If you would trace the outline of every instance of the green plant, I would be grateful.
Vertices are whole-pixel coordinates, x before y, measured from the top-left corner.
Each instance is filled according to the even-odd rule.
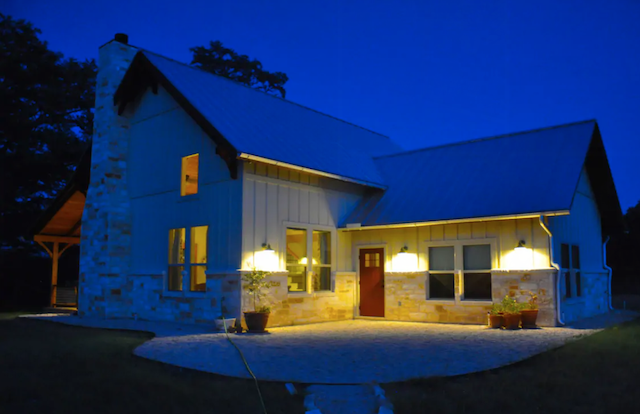
[[[534,292],[530,291],[527,293],[529,294],[529,298],[526,305],[526,309],[534,310],[538,309],[538,297]]]
[[[277,285],[273,282],[264,280],[272,272],[258,270],[254,267],[250,273],[243,273],[242,280],[247,283],[242,287],[250,293],[253,297],[254,312],[269,313],[271,308],[267,306],[262,306],[259,308],[256,306],[265,295],[264,290]]]
[[[491,308],[490,313],[492,315],[497,315],[501,313],[503,313],[503,307],[502,303],[493,303]]]
[[[517,314],[521,312],[527,304],[522,303],[518,303],[515,298],[509,297],[508,295],[502,300],[501,304],[504,314]]]

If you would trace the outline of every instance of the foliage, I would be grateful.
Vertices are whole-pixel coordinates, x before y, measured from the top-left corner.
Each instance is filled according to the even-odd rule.
[[[37,38],[41,32],[30,23],[0,14],[0,166],[0,250],[32,249],[33,244],[19,241],[19,237],[25,237],[31,225],[56,193],[62,189],[86,147],[92,133],[93,113],[95,90],[96,66],[93,60],[82,62],[72,59],[63,59],[62,55],[49,50],[47,43]]]
[[[211,41],[208,48],[203,46],[194,47],[189,50],[193,53],[193,59],[191,64],[206,71],[213,73],[244,84],[256,89],[284,98],[286,93],[284,85],[288,80],[287,74],[280,72],[270,72],[263,69],[261,62],[255,59],[250,60],[247,55],[240,55],[232,49],[223,46],[222,42],[218,41]]]
[[[538,296],[534,292],[530,291],[527,293],[529,294],[529,298],[526,304],[526,309],[533,310],[539,309],[538,308]]]
[[[640,255],[636,253],[640,251],[640,200],[635,206],[628,209],[624,217],[627,233],[620,234],[612,236],[611,242],[608,244],[607,253],[608,264],[613,268],[613,287],[614,293],[631,293],[640,294],[640,280],[637,276],[640,272]]]
[[[262,306],[258,309],[257,305],[266,294],[264,290],[277,285],[273,282],[264,280],[272,272],[258,270],[254,267],[251,272],[243,274],[242,279],[246,283],[243,287],[253,298],[254,311],[266,313],[270,312],[270,308],[267,306]]]
[[[492,315],[497,315],[503,313],[503,307],[502,303],[493,303],[491,308],[490,313]]]
[[[512,298],[507,295],[502,301],[501,304],[503,311],[503,313],[508,314],[518,314],[523,310],[526,305],[522,303],[518,303],[515,298]]]

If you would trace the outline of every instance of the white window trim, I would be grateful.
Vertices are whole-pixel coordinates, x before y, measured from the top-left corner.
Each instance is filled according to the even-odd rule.
[[[435,241],[424,241],[425,251],[425,261],[427,272],[427,279],[425,284],[426,300],[430,303],[443,303],[461,305],[468,305],[492,303],[492,299],[483,300],[475,299],[464,300],[464,275],[463,246],[476,245],[490,245],[492,269],[475,270],[470,272],[485,273],[492,273],[492,270],[498,268],[497,238],[484,238],[482,239],[463,239]],[[429,270],[429,248],[434,247],[450,247],[454,247],[454,269],[451,271],[440,270],[432,272],[435,274],[454,273],[454,299],[438,298],[430,299],[429,284],[429,278],[432,271]]]
[[[327,231],[331,233],[331,243],[330,290],[322,290],[314,291],[312,287],[312,265],[307,264],[306,281],[306,291],[296,292],[289,292],[287,288],[288,295],[308,297],[315,294],[321,296],[330,296],[335,294],[335,279],[337,256],[337,230],[335,227],[317,224],[282,221],[281,241],[280,245],[285,247],[279,253],[278,259],[283,269],[286,269],[286,250],[287,246],[286,235],[287,228],[295,228],[307,231],[307,260],[309,264],[311,258],[309,254],[312,250],[313,236],[313,231]]]

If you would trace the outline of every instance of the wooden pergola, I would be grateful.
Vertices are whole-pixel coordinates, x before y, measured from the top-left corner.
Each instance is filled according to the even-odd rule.
[[[42,246],[52,259],[50,302],[50,307],[58,307],[77,308],[77,287],[58,287],[58,272],[59,260],[63,253],[72,246],[80,243],[82,217],[85,203],[89,180],[89,174],[91,154],[89,149],[84,155],[73,176],[66,186],[40,218],[32,230],[34,235],[33,239]]]

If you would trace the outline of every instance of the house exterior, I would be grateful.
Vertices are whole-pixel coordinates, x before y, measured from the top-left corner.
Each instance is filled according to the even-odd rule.
[[[132,46],[121,36],[101,46],[90,176],[82,220],[78,310],[80,315],[209,323],[222,313],[235,318],[253,305],[242,289],[241,274],[255,268],[269,271],[274,285],[265,301],[272,307],[269,327],[368,317],[388,320],[483,324],[491,304],[508,295],[524,302],[532,291],[540,297],[539,325],[553,326],[610,311],[610,272],[605,263],[603,242],[621,226],[621,211],[597,123],[591,121],[407,152],[387,137]]]

